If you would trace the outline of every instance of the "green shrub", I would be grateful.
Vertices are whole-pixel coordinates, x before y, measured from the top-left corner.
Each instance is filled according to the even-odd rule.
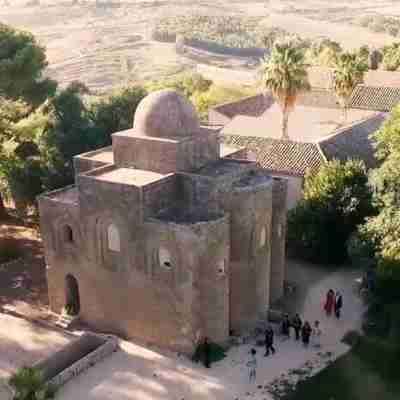
[[[351,346],[357,345],[359,343],[361,336],[359,332],[354,330],[346,332],[346,333],[342,339],[342,342]]]
[[[210,348],[210,361],[211,363],[219,361],[226,357],[225,352],[225,351],[222,347],[215,343],[210,342],[209,344]],[[200,361],[204,362],[205,355],[204,348],[204,344],[202,343],[198,345],[196,349],[193,357],[193,361]]]
[[[195,15],[183,16],[167,17],[159,20],[151,33],[152,39],[162,41],[171,42],[175,42],[177,35],[183,35],[185,38],[211,42],[224,46],[237,48],[256,47],[261,47],[272,48],[273,43],[278,39],[288,36],[288,33],[282,29],[274,27],[268,28],[261,24],[261,17],[214,16]]]
[[[9,383],[11,387],[15,390],[15,395],[13,400],[45,400],[54,398],[55,393],[55,389],[49,385],[44,382],[41,371],[35,368],[31,367],[22,367],[11,377]]]
[[[306,174],[304,186],[304,200],[300,202],[298,206],[290,211],[288,215],[288,245],[299,256],[310,261],[328,264],[338,264],[347,260],[347,243],[350,236],[356,229],[357,225],[364,222],[365,218],[373,212],[371,191],[368,185],[368,180],[364,164],[360,161],[348,161],[344,163],[337,161],[332,161],[325,164],[316,175]]]
[[[400,346],[394,343],[374,338],[363,336],[365,337],[361,337],[355,348],[357,355],[367,364],[377,371],[384,378],[392,381],[397,380],[400,376],[398,367],[398,363],[400,359]]]
[[[5,263],[18,258],[23,254],[15,241],[16,240],[8,239],[0,239],[0,263]]]

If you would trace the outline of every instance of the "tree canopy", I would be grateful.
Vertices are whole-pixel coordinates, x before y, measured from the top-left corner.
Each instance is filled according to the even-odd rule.
[[[346,110],[355,86],[363,81],[364,72],[368,69],[368,65],[361,59],[357,53],[345,52],[347,53],[341,53],[336,59],[334,63],[333,78],[333,84],[334,90],[344,111],[344,116],[346,119]]]
[[[289,212],[288,221],[288,237],[289,243],[298,255],[312,261],[326,263],[341,263],[347,259],[347,241],[358,225],[364,222],[366,217],[373,213],[372,198],[372,193],[368,184],[368,178],[363,161],[351,160],[344,163],[337,161],[331,161],[322,166],[317,175],[306,174],[304,184],[304,198],[297,207]]]
[[[37,43],[33,35],[27,32],[14,29],[6,25],[0,23],[0,96],[15,100],[20,99],[32,104],[37,105],[41,104],[49,95],[54,94],[57,86],[56,82],[44,77],[44,70],[47,64],[45,49]]]
[[[290,41],[274,44],[270,58],[264,61],[262,67],[264,75],[264,80],[265,86],[272,94],[280,106],[282,111],[282,138],[288,139],[288,120],[289,114],[294,107],[299,94],[310,89],[308,80],[304,54],[304,50]]]

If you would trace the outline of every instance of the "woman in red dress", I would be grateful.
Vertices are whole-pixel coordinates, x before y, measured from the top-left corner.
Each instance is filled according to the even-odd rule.
[[[325,311],[328,316],[331,315],[334,307],[335,299],[335,295],[333,290],[331,288],[326,295],[326,300],[324,306]]]

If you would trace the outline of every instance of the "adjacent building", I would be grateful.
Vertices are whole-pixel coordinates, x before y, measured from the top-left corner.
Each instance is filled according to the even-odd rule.
[[[368,168],[376,167],[377,162],[374,156],[374,149],[371,136],[383,123],[387,114],[400,100],[400,89],[359,85],[354,90],[345,119],[332,91],[322,87],[313,87],[311,91],[300,96],[295,107],[289,118],[289,140],[281,139],[281,109],[270,94],[261,94],[230,103],[220,105],[209,111],[209,123],[214,126],[220,126],[223,143],[231,147],[247,149],[247,158],[257,161],[272,176],[284,178],[288,181],[287,204],[289,209],[295,206],[302,196],[302,185],[306,172],[316,173],[324,162],[335,159],[344,160],[355,158],[364,160]],[[324,75],[313,73],[311,82],[315,85],[330,81]]]

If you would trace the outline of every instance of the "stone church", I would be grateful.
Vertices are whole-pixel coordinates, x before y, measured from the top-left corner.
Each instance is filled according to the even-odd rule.
[[[57,313],[72,306],[82,320],[94,329],[119,335],[163,347],[186,352],[192,351],[198,338],[206,336],[215,342],[223,344],[232,332],[241,333],[251,328],[258,319],[265,316],[270,304],[282,295],[285,272],[286,181],[270,177],[257,163],[245,159],[244,152],[221,148],[218,129],[200,125],[192,105],[174,91],[163,90],[152,93],[142,100],[135,113],[133,128],[112,134],[112,146],[74,157],[75,185],[43,195],[39,199],[41,226],[47,266],[48,290],[51,310]]]

